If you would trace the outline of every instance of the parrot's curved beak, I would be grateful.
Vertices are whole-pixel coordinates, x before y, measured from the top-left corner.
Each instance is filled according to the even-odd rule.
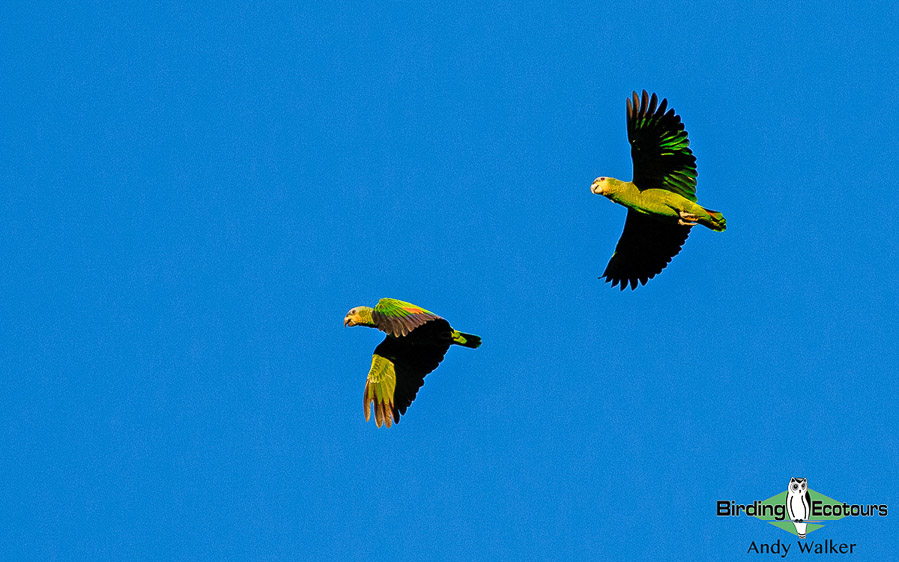
[[[344,321],[344,325],[345,327],[349,326],[350,320],[350,318],[349,317],[345,317]]]
[[[603,182],[598,178],[591,184],[591,191],[595,194],[602,195],[604,194],[603,189]]]

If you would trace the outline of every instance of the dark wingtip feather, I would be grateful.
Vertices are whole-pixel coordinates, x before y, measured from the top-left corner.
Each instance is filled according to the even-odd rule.
[[[610,283],[611,288],[617,288],[622,292],[628,289],[634,290],[640,284],[645,285],[646,281],[640,279],[638,284],[638,278],[617,278],[610,275],[605,275],[601,277],[598,277],[606,283]]]

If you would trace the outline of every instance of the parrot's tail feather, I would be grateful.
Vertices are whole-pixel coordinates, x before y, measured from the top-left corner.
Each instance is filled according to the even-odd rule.
[[[481,344],[481,337],[471,334],[459,332],[457,329],[453,331],[452,339],[455,344],[470,348],[478,348]]]
[[[722,213],[714,210],[705,209],[711,219],[705,220],[700,220],[700,223],[715,231],[721,232],[726,230],[726,221]]]

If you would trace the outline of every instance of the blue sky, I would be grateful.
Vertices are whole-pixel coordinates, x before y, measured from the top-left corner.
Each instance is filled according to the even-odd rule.
[[[716,500],[761,501],[785,489],[791,476],[805,476],[813,490],[849,503],[889,504],[887,518],[837,520],[808,538],[858,544],[854,560],[879,560],[899,551],[896,337],[899,222],[893,209],[896,151],[897,12],[890,2],[809,7],[772,2],[722,8],[720,3],[568,4],[462,2],[440,7],[408,2],[135,5],[14,3],[3,8],[0,104],[0,259],[0,455],[3,465],[1,549],[9,559],[295,559],[302,558],[691,559],[740,557],[753,542],[793,541],[795,537],[757,520],[715,517]],[[679,256],[646,287],[622,293],[598,280],[620,234],[626,211],[589,191],[595,176],[631,177],[625,122],[625,97],[644,88],[667,98],[685,122],[697,158],[699,202],[726,214],[727,233],[696,228]],[[379,332],[341,326],[346,310],[396,297],[432,310],[485,341],[479,350],[452,348],[398,426],[379,430],[362,418],[363,385]]]

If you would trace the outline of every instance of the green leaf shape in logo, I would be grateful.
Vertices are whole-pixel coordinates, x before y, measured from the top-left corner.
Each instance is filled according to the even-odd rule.
[[[808,523],[806,532],[807,534],[823,527],[825,525],[812,523],[811,521],[832,521],[842,519],[846,515],[833,516],[835,515],[823,516],[825,515],[814,516],[815,511],[820,513],[824,505],[832,506],[841,505],[844,503],[826,496],[813,490],[809,489],[809,493],[812,504],[812,513]],[[795,526],[788,516],[783,521],[778,521],[774,515],[766,515],[764,516],[756,516],[756,518],[767,522],[792,534],[798,536]],[[788,491],[784,491],[761,502],[762,505],[781,506],[785,506]],[[833,512],[832,508],[829,512]]]

